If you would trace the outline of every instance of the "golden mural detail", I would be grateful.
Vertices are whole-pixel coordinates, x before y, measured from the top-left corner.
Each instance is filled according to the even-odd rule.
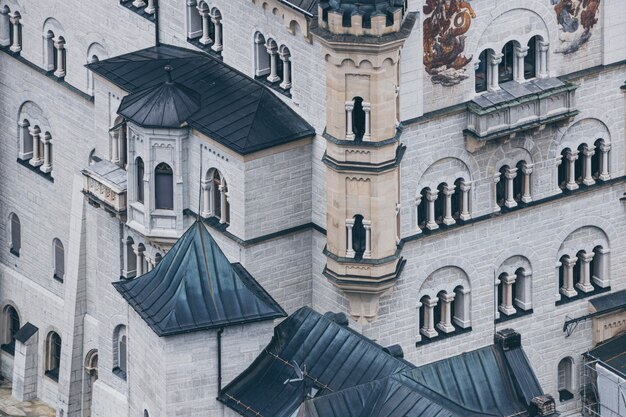
[[[426,70],[430,75],[433,83],[448,86],[456,85],[468,77],[465,67],[473,59],[464,55],[466,33],[470,28],[472,19],[476,17],[475,12],[467,0],[427,0],[422,11],[426,17],[423,24],[424,63]]]
[[[575,52],[584,44],[588,41],[591,36],[591,30],[598,20],[597,15],[600,4],[600,0],[552,0],[556,14],[559,27],[559,37],[560,45],[557,46],[556,52],[566,54]]]

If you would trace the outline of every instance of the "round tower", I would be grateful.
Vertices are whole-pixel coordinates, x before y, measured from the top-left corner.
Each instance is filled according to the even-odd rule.
[[[399,57],[403,42],[410,33],[416,18],[415,13],[406,13],[404,0],[333,0],[319,4],[317,29],[313,33],[324,46],[326,65],[326,129],[327,149],[323,159],[327,167],[327,245],[325,251],[327,262],[324,274],[345,293],[350,301],[350,313],[356,320],[370,321],[376,319],[380,297],[392,289],[404,265],[398,249],[399,235],[398,205],[399,201],[399,166],[404,150],[400,142],[401,131],[398,120]]]

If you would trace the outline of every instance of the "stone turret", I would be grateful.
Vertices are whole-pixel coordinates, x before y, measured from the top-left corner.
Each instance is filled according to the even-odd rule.
[[[350,301],[350,314],[359,321],[373,321],[377,316],[380,296],[391,290],[404,265],[397,246],[399,239],[399,164],[405,149],[400,142],[399,110],[398,103],[400,50],[415,22],[415,13],[405,13],[404,2],[396,0],[335,0],[319,4],[319,25],[313,32],[326,49],[326,130],[327,148],[323,159],[327,167],[327,264],[323,274],[342,291]]]

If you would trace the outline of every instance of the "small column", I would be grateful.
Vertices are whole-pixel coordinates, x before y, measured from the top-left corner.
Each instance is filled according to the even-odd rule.
[[[346,219],[345,225],[346,225],[347,240],[346,257],[349,258],[354,258],[355,256],[355,252],[353,248],[352,230],[354,225],[354,219]]]
[[[65,41],[61,38],[57,38],[54,42],[54,46],[56,50],[57,58],[57,66],[54,72],[54,75],[59,78],[65,77],[66,73],[63,60],[64,51],[63,53]]]
[[[55,70],[54,65],[54,54],[55,52],[53,44],[53,35],[51,31],[49,31],[43,35],[44,43],[44,69],[47,71],[51,71]]]
[[[471,189],[471,182],[460,182],[460,189],[462,193],[462,204],[460,216],[460,220],[466,221],[470,219],[471,215],[469,209],[469,193]]]
[[[11,18],[13,18],[9,16],[10,11],[8,7],[4,6],[5,7],[0,8],[0,45],[5,46],[10,46],[11,42]]]
[[[346,117],[346,140],[354,140],[355,136],[353,132],[352,119],[352,114],[354,107],[354,101],[347,101],[346,103],[345,101]]]
[[[498,68],[500,63],[502,62],[503,54],[499,53],[490,53],[488,60],[489,69],[488,74],[488,91],[496,91],[500,89],[499,84],[499,75]]]
[[[134,0],[132,4],[134,7],[139,8],[143,7],[147,4],[142,0]]]
[[[432,300],[428,298],[424,300],[423,304],[424,308],[424,326],[420,331],[423,335],[429,338],[435,338],[438,334],[435,329],[434,318],[434,309],[437,305],[438,300],[436,299]]]
[[[363,110],[365,114],[365,129],[363,139],[363,141],[370,141],[371,139],[371,125],[370,127],[371,121],[371,103],[367,102],[363,102],[362,105]]]
[[[455,293],[443,293],[439,298],[441,302],[441,321],[437,325],[438,329],[445,333],[452,333],[455,329],[451,323],[451,304],[455,297]]]
[[[603,181],[606,181],[610,179],[609,168],[609,162],[608,155],[612,145],[602,143],[599,148],[602,153],[601,164],[601,172],[598,178]]]
[[[280,80],[280,78],[277,74],[277,53],[276,48],[272,46],[267,46],[269,47],[266,47],[268,53],[270,57],[270,74],[267,78],[267,82],[273,83]]]
[[[585,253],[580,254],[578,258],[581,262],[580,271],[580,277],[579,281],[576,285],[580,290],[587,293],[593,291],[594,289],[590,282],[591,278],[590,267],[590,263],[594,257],[594,253]]]
[[[470,290],[462,287],[460,287],[455,290],[455,311],[452,311],[453,319],[454,324],[464,329],[470,327],[470,305],[469,298]]]
[[[40,168],[41,172],[48,173],[52,171],[52,164],[51,160],[50,155],[51,138],[49,133],[46,133],[43,137],[42,142],[43,140],[44,147],[43,164]]]
[[[595,146],[588,146],[583,149],[583,154],[585,159],[584,162],[583,184],[587,185],[587,186],[595,184],[595,181],[592,176],[592,157],[595,153]]]
[[[119,163],[119,132],[120,131],[116,130],[112,132],[111,133],[111,162],[115,164]]]
[[[517,175],[517,168],[507,168],[505,172],[506,184],[506,194],[505,207],[512,208],[517,206],[517,203],[514,198],[514,190],[513,181]]]
[[[29,132],[32,138],[33,155],[29,162],[33,166],[40,166],[43,162],[39,153],[40,130],[37,126],[33,127],[29,127]]]
[[[199,10],[199,14],[201,15],[202,21],[202,36],[199,41],[201,44],[206,45],[210,44],[213,41],[210,37],[209,23],[210,13],[209,15],[209,10]]]
[[[531,276],[531,272],[525,270],[518,272],[517,276],[516,293],[516,297],[513,302],[524,311],[530,310],[532,307]]]
[[[539,57],[539,61],[538,78],[546,78],[549,76],[548,69],[548,58],[549,42],[539,41],[538,44]]]
[[[210,198],[211,194],[210,192],[212,181],[204,179],[201,183],[202,187],[203,199],[203,208],[200,216],[207,218],[211,215]]]
[[[519,83],[525,82],[524,73],[524,60],[528,53],[529,48],[527,46],[521,47],[516,46],[514,49],[515,51],[515,57],[516,61],[514,67],[514,80]]]
[[[212,50],[216,52],[220,52],[223,50],[222,37],[222,30],[221,17],[217,16],[211,16],[211,19],[214,25],[215,31],[215,41],[211,48]]]
[[[20,40],[20,14],[15,14],[9,18],[12,25],[13,37],[13,41],[10,50],[15,53],[20,52],[22,48]]]
[[[445,211],[443,219],[443,223],[446,225],[450,225],[455,224],[455,220],[452,216],[452,197],[455,191],[455,185],[446,185],[443,189],[443,193],[445,196]]]
[[[134,244],[135,245],[132,245],[133,250],[136,256],[136,277],[138,277],[144,274],[144,261],[143,250],[140,249],[138,245]]]
[[[155,0],[148,0],[147,7],[144,9],[145,13],[150,14],[154,14],[155,12]]]
[[[501,179],[501,175],[499,172],[493,176],[493,186],[492,190],[493,190],[494,201],[494,205],[493,210],[496,212],[501,211],[501,209],[499,205],[498,206],[497,189],[497,185]]]
[[[426,195],[428,201],[427,214],[428,218],[427,220],[426,227],[431,230],[439,229],[439,225],[435,222],[435,202],[438,196],[438,192],[436,191],[429,190]]]
[[[415,199],[415,213],[414,211],[416,218],[416,233],[422,233],[422,230],[420,226],[419,226],[421,221],[425,220],[427,219],[420,219],[419,214],[419,207],[421,203],[426,204],[426,202],[422,202],[422,197],[420,193]]]
[[[363,254],[363,258],[366,259],[370,259],[371,257],[371,220],[363,220],[363,226],[365,230],[365,250]]]
[[[283,79],[280,85],[281,88],[286,90],[291,88],[292,85],[290,77],[291,77],[290,66],[290,55],[287,53],[280,53],[280,58],[283,63]]]
[[[529,203],[532,201],[531,190],[531,175],[533,171],[533,164],[524,164],[522,168],[522,172],[524,176],[523,181],[523,188],[521,200],[525,203]]]
[[[572,297],[578,295],[574,288],[573,277],[573,269],[577,261],[577,258],[567,258],[563,260],[564,268],[563,285],[560,290],[561,293],[567,297]]]
[[[26,137],[29,125],[27,121],[23,120],[18,122],[18,127],[20,144],[19,145],[20,150],[18,155],[21,160],[26,160],[32,157],[32,150],[29,152],[26,151],[27,147],[27,141],[33,142],[31,138]]]
[[[218,190],[219,188],[220,194],[220,208],[221,206],[220,215],[220,223],[223,224],[227,222],[227,204],[226,187],[224,184],[220,184]]]
[[[611,251],[609,249],[599,248],[595,250],[597,251],[594,263],[594,269],[592,272],[592,279],[595,284],[602,288],[605,288],[609,286],[609,266],[608,255]]]
[[[499,307],[499,309],[503,314],[508,315],[514,315],[517,311],[513,305],[512,294],[512,287],[516,280],[516,276],[504,273],[500,279],[501,283],[502,297],[502,303]]]
[[[570,152],[567,156],[568,162],[568,181],[565,187],[570,190],[574,190],[579,188],[579,186],[576,182],[575,175],[575,162],[578,158],[578,152],[579,151],[575,150]]]

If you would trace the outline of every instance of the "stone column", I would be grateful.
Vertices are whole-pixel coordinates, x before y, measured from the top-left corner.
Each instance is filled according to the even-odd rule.
[[[346,140],[354,140],[355,136],[353,131],[352,120],[352,114],[354,107],[354,101],[347,101],[346,103],[345,101],[346,117]]]
[[[514,300],[515,304],[520,307],[524,310],[528,310],[532,308],[531,273],[531,272],[524,270],[519,272],[517,276],[516,293],[517,296]]]
[[[517,168],[507,168],[505,172],[506,184],[506,194],[505,207],[512,208],[517,206],[517,203],[514,198],[514,189],[513,182],[517,175]]]
[[[54,65],[54,54],[55,52],[53,44],[53,35],[50,31],[43,35],[44,41],[44,69],[47,71],[51,71],[55,70]]]
[[[435,338],[438,334],[435,329],[434,318],[434,309],[437,305],[437,299],[432,300],[430,299],[425,299],[423,303],[424,309],[424,326],[420,330],[422,334],[429,338]]]
[[[223,50],[222,37],[222,29],[221,18],[217,16],[216,17],[212,16],[211,19],[214,25],[215,31],[215,41],[211,48],[212,50],[216,52],[220,52]]]
[[[455,290],[455,311],[452,311],[453,318],[453,322],[458,326],[464,329],[470,327],[470,303],[469,298],[470,290],[460,287]]]
[[[371,220],[363,220],[363,226],[365,230],[365,250],[363,254],[363,258],[366,259],[370,259],[371,257]]]
[[[140,249],[138,245],[134,244],[136,245],[132,245],[134,253],[135,253],[136,257],[136,277],[138,277],[144,274],[144,261],[143,250]]]
[[[527,56],[529,48],[527,46],[521,47],[516,46],[514,49],[515,57],[516,61],[514,67],[514,79],[516,82],[521,83],[525,81],[524,72],[524,65],[525,57]]]
[[[529,203],[532,201],[531,190],[531,175],[533,171],[533,164],[524,164],[522,167],[522,172],[524,176],[523,181],[523,187],[521,200],[525,203]]]
[[[291,88],[292,84],[291,82],[290,63],[290,55],[287,53],[280,53],[280,58],[283,63],[283,79],[281,83],[280,82],[280,87],[286,90]]]
[[[212,41],[211,37],[210,39],[209,20],[210,16],[209,14],[209,10],[199,10],[199,14],[201,15],[202,21],[202,36],[199,41],[201,44],[206,45],[210,44]]]
[[[538,78],[546,78],[549,76],[548,67],[548,58],[549,42],[539,41],[538,43],[539,59]]]
[[[29,140],[32,145],[32,139],[26,136],[28,131],[29,123],[24,120],[18,122],[19,138],[20,142],[19,147],[19,153],[18,155],[21,160],[26,160],[32,157],[32,150],[29,152],[26,151],[27,147],[26,146]]]
[[[426,227],[431,230],[439,229],[439,225],[435,222],[435,202],[438,196],[437,190],[433,191],[429,190],[426,195],[428,201],[427,214],[428,218],[427,220]]]
[[[601,288],[605,288],[609,286],[609,264],[608,255],[611,251],[608,249],[600,248],[595,250],[597,251],[594,264],[594,269],[592,272],[592,276],[593,282]]]
[[[594,253],[585,253],[580,254],[578,258],[581,262],[580,271],[580,277],[579,281],[575,286],[585,293],[593,291],[594,289],[590,282],[591,281],[590,264],[594,256]]]
[[[501,283],[502,299],[502,303],[499,307],[499,309],[503,314],[508,315],[512,315],[516,313],[516,309],[513,305],[512,292],[513,294],[512,287],[516,280],[516,276],[505,273],[500,278]]]
[[[452,197],[455,191],[455,185],[446,185],[443,189],[443,193],[445,196],[444,212],[443,223],[446,225],[451,225],[456,222],[452,216]]]
[[[220,215],[220,223],[223,224],[227,222],[227,204],[226,187],[223,183],[219,185],[220,197],[220,208],[221,206]]]
[[[206,218],[211,215],[211,208],[210,204],[211,188],[212,181],[204,179],[201,183],[202,187],[203,201],[203,206],[201,216]]]
[[[57,66],[54,72],[55,76],[60,78],[66,76],[66,71],[64,65],[63,58],[64,52],[64,46],[65,42],[63,39],[57,38],[54,42],[54,46],[56,50],[57,58]]]
[[[147,7],[144,9],[145,13],[150,14],[154,14],[155,12],[155,0],[148,0]]]
[[[111,133],[111,162],[115,164],[119,163],[120,159],[119,158],[119,132],[120,131],[116,130],[112,132]]]
[[[362,102],[362,106],[365,116],[365,129],[363,137],[364,142],[365,141],[370,141],[371,139],[371,103],[367,102]]]
[[[143,7],[147,4],[142,0],[134,0],[132,4],[134,7],[139,8]]]
[[[20,14],[15,14],[9,18],[12,25],[13,37],[13,41],[10,50],[15,53],[20,52],[22,48],[20,40]]]
[[[608,155],[612,145],[602,143],[600,146],[600,151],[602,152],[601,167],[601,172],[598,178],[603,181],[606,181],[610,179],[609,169],[609,162]]]
[[[438,329],[445,333],[450,333],[455,330],[451,323],[451,304],[455,297],[455,293],[443,293],[439,298],[441,302],[441,321],[437,325]]]
[[[595,184],[595,182],[592,176],[592,157],[595,153],[595,146],[588,146],[583,149],[583,154],[585,159],[584,162],[583,184],[587,185],[587,186]]]
[[[572,297],[578,295],[574,288],[573,277],[573,269],[577,261],[577,258],[571,259],[572,258],[567,258],[563,260],[564,269],[563,284],[560,290],[561,293],[567,297]]]
[[[12,24],[11,19],[12,17],[9,16],[10,11],[8,7],[7,6],[0,8],[0,45],[5,46],[9,46],[11,43],[11,29],[12,31],[11,24]]]
[[[498,171],[498,173],[494,175],[493,180],[493,189],[492,187],[494,199],[494,205],[493,210],[496,212],[501,211],[501,207],[498,204],[497,184],[501,179],[501,175]]]
[[[499,74],[498,69],[499,65],[502,61],[503,55],[502,53],[490,53],[488,59],[488,91],[495,91],[500,89],[499,84]]]
[[[269,55],[270,59],[270,74],[267,78],[267,80],[271,83],[273,83],[280,80],[280,78],[277,74],[277,53],[276,48],[272,47],[267,47],[267,51]]]
[[[568,181],[565,187],[570,190],[574,190],[579,188],[579,186],[576,182],[575,173],[575,162],[578,158],[578,150],[573,150],[567,155],[568,163],[568,167],[567,171],[568,175]]]
[[[346,226],[347,240],[346,257],[349,258],[354,258],[355,256],[355,252],[353,248],[353,244],[352,231],[354,224],[354,219],[346,219]]]
[[[33,155],[29,162],[33,166],[40,166],[43,162],[39,153],[39,143],[41,134],[40,129],[36,126],[32,127],[29,127],[29,132],[32,138],[33,151]]]
[[[419,207],[421,203],[426,204],[426,202],[422,202],[422,197],[420,193],[415,199],[415,206],[416,226],[416,233],[422,233],[421,227],[419,226],[421,221],[427,219],[420,219],[419,212]]]
[[[460,182],[460,189],[462,193],[462,203],[460,217],[461,220],[465,221],[470,220],[471,216],[469,208],[469,195],[471,188],[471,182]]]
[[[41,172],[48,173],[52,171],[52,165],[50,148],[51,144],[51,138],[49,133],[46,133],[43,137],[44,151],[43,160],[43,164],[40,168]]]

